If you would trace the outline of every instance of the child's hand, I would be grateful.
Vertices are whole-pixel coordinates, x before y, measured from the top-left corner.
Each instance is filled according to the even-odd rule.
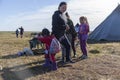
[[[34,38],[38,38],[38,35],[35,35]]]
[[[46,53],[44,54],[48,54],[48,50],[43,51]]]
[[[83,34],[82,30],[81,32],[80,30],[80,34]]]

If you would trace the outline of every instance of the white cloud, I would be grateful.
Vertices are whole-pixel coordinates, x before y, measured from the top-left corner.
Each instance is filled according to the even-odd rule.
[[[11,30],[17,30],[15,29],[21,26],[22,26],[26,29],[24,30],[31,31],[42,31],[40,30],[44,28],[45,27],[49,27],[47,28],[51,29],[51,23],[52,15],[54,11],[55,9],[56,11],[55,5],[51,6],[48,6],[38,10],[34,12],[25,12],[12,16],[7,17],[4,21],[4,24],[0,26],[6,26],[11,27]],[[9,28],[8,30],[10,30]]]
[[[105,1],[101,0],[103,1],[99,0],[70,0],[68,3],[68,10],[71,16],[71,17],[75,24],[78,22],[79,22],[79,17],[82,16],[87,16],[88,18],[88,20],[90,24],[90,29],[92,30],[96,27],[110,14],[115,8],[118,4],[119,1],[120,3],[120,0],[103,0]]]
[[[83,15],[88,17],[88,22],[89,20],[91,30],[92,30],[98,25],[111,13],[113,9],[117,6],[118,2],[120,2],[119,0],[106,0],[102,1],[98,0],[69,0],[68,3],[68,11],[75,25],[78,21],[79,23],[79,17]],[[15,29],[21,26],[23,26],[28,32],[28,30],[35,31],[41,31],[42,28],[47,27],[49,29],[51,29],[51,24],[52,16],[55,10],[57,10],[58,6],[58,4],[56,5],[47,6],[34,12],[25,12],[12,16],[10,16],[4,20],[3,19],[3,24],[0,24],[0,26],[8,26],[8,30],[17,30]]]

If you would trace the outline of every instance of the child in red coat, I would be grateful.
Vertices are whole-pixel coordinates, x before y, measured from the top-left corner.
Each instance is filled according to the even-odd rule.
[[[51,42],[54,37],[55,36],[50,35],[50,34],[49,30],[45,28],[45,29],[42,30],[42,36],[38,37],[38,41],[39,40],[44,43],[45,43],[46,48],[45,53],[45,63],[42,65],[46,67],[51,67],[53,71],[54,70],[57,70],[57,66],[55,58],[55,53],[49,53],[49,50]]]

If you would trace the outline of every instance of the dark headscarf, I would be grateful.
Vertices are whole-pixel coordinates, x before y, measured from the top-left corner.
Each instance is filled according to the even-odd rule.
[[[65,2],[61,2],[58,7],[58,9],[63,5],[67,5],[67,3]]]

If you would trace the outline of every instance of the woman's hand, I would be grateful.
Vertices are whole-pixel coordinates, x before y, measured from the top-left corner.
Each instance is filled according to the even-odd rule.
[[[66,25],[66,30],[69,30],[70,29],[69,25]]]

